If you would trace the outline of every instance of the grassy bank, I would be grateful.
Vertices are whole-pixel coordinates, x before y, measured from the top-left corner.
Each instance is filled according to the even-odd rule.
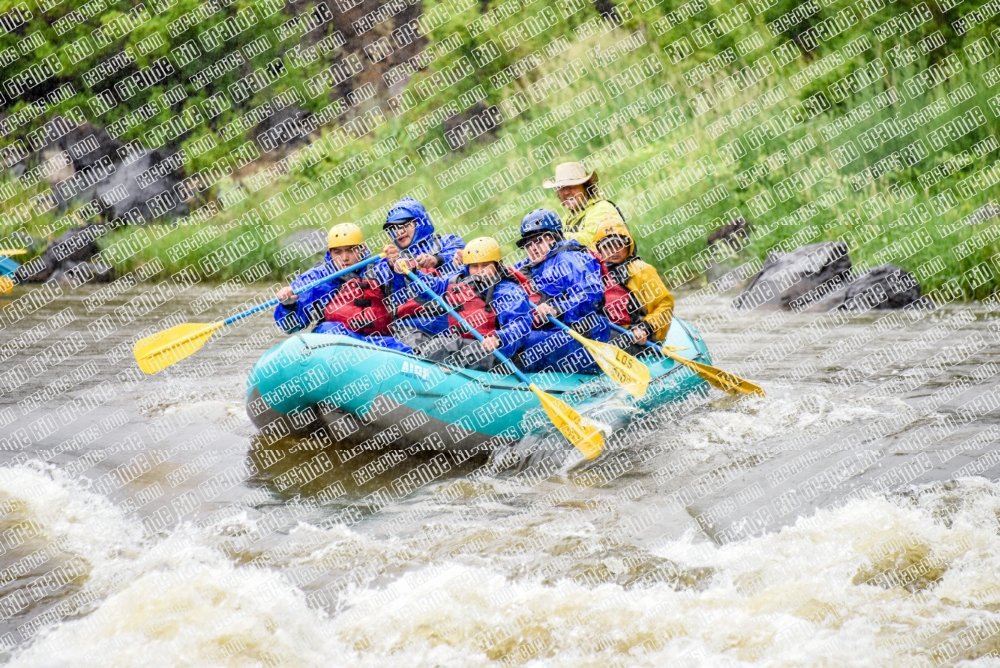
[[[313,262],[309,249],[279,248],[279,240],[298,230],[355,220],[372,236],[381,235],[381,213],[404,193],[420,195],[440,230],[460,233],[467,239],[484,234],[498,235],[513,254],[514,228],[526,211],[541,205],[562,211],[552,192],[541,190],[541,180],[561,158],[585,158],[599,170],[603,191],[624,210],[644,256],[676,285],[699,278],[710,259],[704,237],[737,214],[751,220],[755,231],[740,259],[763,258],[767,252],[825,240],[847,239],[855,265],[872,266],[893,261],[914,273],[927,291],[956,276],[970,297],[983,298],[1000,286],[996,223],[971,216],[994,197],[996,185],[969,190],[969,178],[1000,160],[994,85],[986,74],[1000,62],[995,53],[976,63],[968,45],[989,35],[985,25],[958,37],[948,24],[974,6],[966,2],[902,35],[881,41],[887,20],[915,9],[903,1],[821,43],[811,54],[791,45],[786,34],[772,40],[765,24],[796,5],[776,5],[673,64],[693,28],[736,10],[737,4],[724,0],[664,31],[674,6],[646,2],[631,5],[619,27],[609,31],[589,5],[452,86],[422,98],[435,74],[464,56],[476,63],[474,50],[519,21],[510,17],[415,75],[407,87],[414,107],[394,117],[386,108],[386,122],[367,135],[266,183],[224,184],[201,204],[219,208],[206,222],[114,230],[99,241],[121,273],[147,264],[155,278],[185,270],[218,281],[266,266],[268,279],[288,276]],[[453,152],[440,123],[417,133],[429,113],[451,102],[473,111],[495,103],[507,120]],[[74,219],[49,213],[0,227],[0,234],[53,235]],[[479,4],[457,11],[431,34],[432,50],[479,15]],[[497,90],[488,79],[534,53],[537,65]],[[922,92],[912,88],[913,78],[933,66],[950,76]],[[706,71],[729,48],[738,60],[693,84],[696,63]],[[938,44],[943,44],[905,65],[896,48]],[[836,16],[848,5],[833,2],[794,31]],[[982,122],[960,138],[943,132],[960,118]],[[911,128],[894,136],[873,130],[915,115]],[[839,96],[838,82],[851,75],[858,91]],[[339,131],[327,129],[325,146],[341,146]],[[823,74],[835,53],[853,55]],[[737,88],[722,82],[748,66]],[[13,212],[37,190],[7,201]],[[406,176],[379,191],[378,182],[397,178]],[[545,7],[537,2],[520,19]],[[345,166],[365,164],[352,174]]]

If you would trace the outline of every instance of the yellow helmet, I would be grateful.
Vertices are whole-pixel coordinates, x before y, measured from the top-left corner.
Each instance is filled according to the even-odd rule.
[[[489,237],[479,237],[469,242],[466,246],[463,252],[463,262],[467,265],[476,263],[493,262],[502,262],[502,253],[499,244],[493,239]]]
[[[331,228],[328,237],[328,248],[338,248],[364,245],[364,238],[361,229],[356,225],[352,223],[342,223]]]
[[[611,241],[617,241],[621,247],[628,246],[630,256],[636,252],[634,240],[627,226],[616,215],[600,222],[593,239],[591,247],[597,251],[597,246],[606,240]]]

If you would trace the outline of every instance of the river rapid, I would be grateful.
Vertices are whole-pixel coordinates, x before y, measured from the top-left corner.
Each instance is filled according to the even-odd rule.
[[[422,452],[370,466],[382,453],[364,453],[347,460],[317,439],[270,441],[257,436],[242,406],[246,375],[258,355],[281,339],[267,314],[223,331],[194,356],[153,377],[142,377],[130,353],[136,337],[186,321],[210,322],[274,293],[271,287],[220,289],[134,287],[112,298],[85,285],[31,311],[24,296],[47,288],[18,288],[5,307],[0,352],[0,655],[13,666],[787,666],[1000,666],[1000,459],[996,452],[1000,398],[996,305],[954,303],[932,310],[852,315],[733,311],[730,294],[679,293],[675,311],[703,333],[716,365],[762,383],[768,397],[729,397],[717,391],[654,413],[611,439],[607,453],[593,464],[540,456],[507,469],[499,461]],[[391,480],[427,463],[436,465],[439,477],[402,498],[390,494]]]

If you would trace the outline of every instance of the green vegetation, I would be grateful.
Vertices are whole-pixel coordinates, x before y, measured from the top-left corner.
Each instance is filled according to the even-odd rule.
[[[82,116],[94,124],[112,129],[112,135],[126,143],[140,138],[148,149],[174,145],[185,150],[185,167],[189,174],[204,169],[231,153],[245,141],[245,131],[234,134],[223,130],[260,103],[290,91],[304,108],[318,109],[318,102],[300,94],[304,81],[320,70],[320,62],[308,64],[287,55],[299,36],[281,28],[291,19],[280,0],[205,4],[202,0],[161,0],[139,4],[124,1],[92,2],[54,2],[42,0],[33,7],[32,18],[16,30],[0,35],[0,52],[9,54],[0,64],[17,55],[16,59],[0,69],[0,80],[4,81],[8,120],[18,119],[0,144],[7,147],[19,141],[26,147],[36,148],[47,139],[43,122],[56,116]],[[18,77],[32,71],[44,73],[45,80],[20,82]],[[44,113],[34,118],[29,108],[42,106],[40,100],[46,100]],[[4,12],[22,3],[2,2]],[[221,12],[205,11],[215,5],[227,5]],[[175,142],[172,131],[183,130]],[[163,126],[173,120],[175,127]]]
[[[387,121],[356,140],[334,126],[322,129],[324,148],[269,182],[263,177],[221,182],[202,203],[221,210],[206,223],[113,231],[100,241],[106,247],[146,233],[152,242],[114,261],[123,272],[159,257],[165,275],[189,267],[218,280],[233,276],[264,260],[278,278],[311,263],[313,255],[278,251],[277,240],[295,230],[349,220],[361,222],[370,236],[379,236],[383,211],[405,193],[419,194],[440,229],[465,235],[498,234],[512,251],[513,229],[525,212],[540,205],[561,210],[554,194],[539,187],[555,161],[585,158],[599,170],[603,191],[624,210],[643,254],[677,285],[700,275],[708,259],[704,237],[739,211],[757,230],[739,259],[761,258],[771,248],[847,238],[855,264],[897,263],[914,272],[926,291],[956,277],[969,296],[983,298],[1000,286],[1000,265],[989,265],[997,251],[996,222],[968,218],[991,199],[995,184],[969,190],[970,178],[999,159],[996,77],[988,72],[1000,63],[988,23],[959,36],[950,24],[982,3],[962,2],[943,13],[935,2],[834,1],[772,39],[766,24],[803,5],[798,2],[716,2],[683,21],[682,1],[620,3],[621,25],[612,29],[590,4],[526,4],[470,40],[483,5],[425,2],[424,16],[449,17],[431,31],[426,49],[435,57],[393,100],[375,98],[344,118],[364,119],[378,102]],[[503,115],[503,122],[453,151],[458,121]],[[217,267],[204,259],[249,234],[245,255]],[[73,220],[45,214],[22,224],[25,231],[55,233]],[[509,29],[530,16],[549,17],[552,27],[533,37]],[[461,113],[449,122],[421,124],[421,120],[449,104]],[[737,27],[713,40],[708,31],[722,18]],[[807,40],[816,37],[816,49],[806,53],[789,39]],[[35,190],[11,197],[6,206],[25,202]],[[495,0],[487,7],[496,17],[509,13]],[[460,78],[467,62],[473,71],[448,87],[445,77]],[[707,76],[695,82],[690,73],[700,64]],[[23,227],[9,219],[0,236]],[[914,127],[888,131],[909,116]],[[170,253],[191,238],[189,254]],[[300,83],[305,72],[281,79],[286,84]],[[510,80],[495,88],[490,77]]]

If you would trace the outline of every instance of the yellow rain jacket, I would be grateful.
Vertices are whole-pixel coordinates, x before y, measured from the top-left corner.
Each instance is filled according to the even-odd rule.
[[[601,225],[606,222],[610,223],[617,222],[624,224],[620,214],[614,204],[607,200],[599,199],[590,199],[584,209],[574,213],[569,213],[563,221],[563,233],[565,238],[575,240],[583,246],[587,247],[592,245],[594,241],[594,236]]]
[[[635,242],[626,225],[619,219],[601,223],[594,235],[592,248],[596,253],[596,243],[609,236],[616,235],[628,238],[629,244],[629,254],[625,261],[617,265],[607,264],[608,274],[605,278],[606,309],[609,317],[615,324],[628,327],[643,326],[650,339],[661,342],[665,339],[671,323],[674,300],[655,268],[637,256]],[[621,287],[627,294],[627,304],[622,301]]]

